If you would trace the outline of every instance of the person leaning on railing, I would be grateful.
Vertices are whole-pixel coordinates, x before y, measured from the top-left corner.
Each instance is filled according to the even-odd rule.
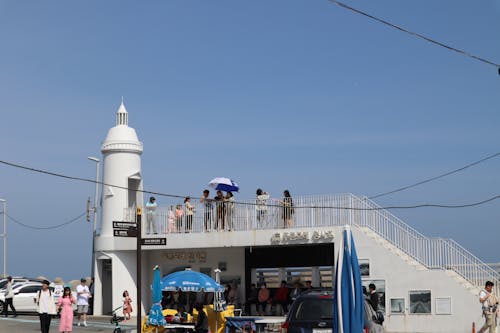
[[[192,229],[193,217],[195,209],[194,208],[190,201],[190,197],[189,196],[184,199],[186,224],[186,232],[190,232]]]
[[[269,199],[269,194],[261,189],[259,187],[256,192],[256,211],[257,223],[261,226],[265,223],[267,212],[267,202]]]

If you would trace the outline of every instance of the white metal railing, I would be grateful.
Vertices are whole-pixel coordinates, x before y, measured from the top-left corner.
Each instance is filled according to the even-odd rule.
[[[385,239],[406,254],[421,264],[431,269],[441,269],[452,270],[476,287],[480,288],[484,287],[485,281],[489,280],[495,283],[496,295],[500,293],[500,274],[464,248],[452,239],[436,238],[426,237],[393,215],[389,211],[382,209],[372,201],[366,198],[353,197],[355,202],[355,207],[371,210],[364,210],[365,217],[357,219],[354,224],[361,226],[367,227]]]
[[[205,204],[193,199],[190,203],[194,206],[193,215],[188,215],[187,210],[181,200],[171,201],[157,208],[153,218],[156,231],[148,222],[148,212],[144,208],[142,229],[144,235],[155,233],[159,234],[240,231],[260,229],[304,228],[352,225],[368,228],[419,263],[430,269],[441,269],[452,270],[477,287],[483,287],[486,280],[494,281],[499,295],[500,274],[454,241],[450,239],[426,237],[374,202],[364,197],[358,197],[351,194],[342,194],[338,195],[323,195],[293,197],[293,208],[284,205],[283,199],[269,199],[262,205],[256,205],[256,200],[232,202],[211,201]],[[124,208],[124,221],[135,221],[135,208]]]

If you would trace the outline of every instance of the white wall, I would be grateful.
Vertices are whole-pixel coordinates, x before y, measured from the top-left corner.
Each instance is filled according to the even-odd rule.
[[[386,296],[386,320],[384,325],[389,332],[430,332],[434,333],[441,332],[460,333],[471,332],[472,321],[482,324],[480,306],[477,296],[463,286],[455,279],[442,270],[429,270],[419,265],[412,265],[357,228],[353,228],[353,235],[359,259],[370,259],[370,279],[385,280]],[[409,314],[409,290],[431,290],[432,314]],[[452,297],[452,315],[435,315],[435,297]],[[390,298],[405,298],[406,314],[390,314]]]
[[[153,267],[158,264],[161,270],[162,276],[171,273],[171,271],[179,267],[190,266],[193,271],[198,271],[203,267],[211,269],[212,274],[211,276],[215,279],[214,269],[218,268],[219,262],[225,262],[227,270],[220,273],[222,278],[230,276],[232,277],[237,276],[241,278],[241,283],[239,289],[240,300],[243,300],[245,284],[244,253],[244,248],[222,248],[200,249],[193,249],[168,250],[154,251],[146,251],[145,255],[149,264],[148,271],[144,274],[149,275],[147,279],[143,277],[143,281],[149,286],[152,284],[153,274]],[[150,302],[145,301],[148,308],[151,304],[151,290],[150,289],[144,299]],[[205,259],[201,260],[195,255],[201,253],[206,253]],[[193,255],[195,259],[182,259],[182,255]]]

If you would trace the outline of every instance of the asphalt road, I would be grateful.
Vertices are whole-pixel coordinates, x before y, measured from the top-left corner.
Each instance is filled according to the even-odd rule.
[[[40,332],[40,324],[37,316],[33,315],[20,315],[15,318],[7,317],[9,318],[0,317],[0,333],[23,333]],[[85,332],[89,333],[98,332],[107,332],[112,333],[114,329],[114,325],[110,324],[109,317],[91,317],[87,319],[88,327],[76,327],[76,320],[72,331],[76,333],[81,333]],[[122,329],[122,332],[135,332],[135,322],[130,321],[125,324],[121,325]],[[59,320],[53,319],[51,323],[51,327],[50,332],[58,333]]]

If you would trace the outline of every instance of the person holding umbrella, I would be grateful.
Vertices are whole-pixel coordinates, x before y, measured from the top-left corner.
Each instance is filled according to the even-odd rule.
[[[223,194],[221,190],[217,190],[217,195],[213,198],[216,203],[216,218],[215,229],[218,230],[222,230],[222,232],[225,228],[225,213],[224,198]]]

